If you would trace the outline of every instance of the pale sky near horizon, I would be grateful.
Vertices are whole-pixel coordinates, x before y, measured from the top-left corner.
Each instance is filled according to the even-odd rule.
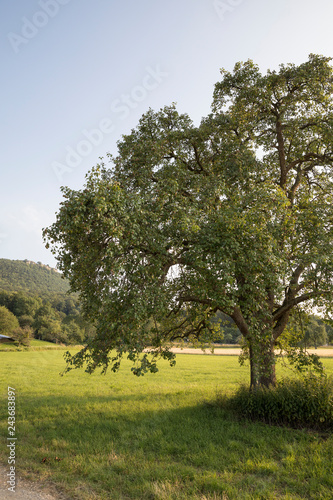
[[[7,1],[0,3],[0,20],[2,75],[1,165],[0,202],[0,258],[40,261],[55,267],[56,262],[50,251],[44,248],[41,235],[42,228],[53,223],[62,197],[59,186],[66,185],[73,189],[81,189],[87,172],[108,152],[116,153],[116,142],[136,125],[141,115],[150,108],[157,109],[176,101],[179,111],[188,113],[195,123],[210,112],[214,84],[219,80],[221,67],[231,70],[237,61],[254,60],[264,73],[268,68],[277,70],[280,63],[303,63],[311,53],[333,56],[333,3],[329,0],[185,0],[25,0]]]

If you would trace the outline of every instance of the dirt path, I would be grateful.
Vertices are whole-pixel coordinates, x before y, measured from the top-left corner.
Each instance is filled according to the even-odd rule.
[[[208,348],[204,353],[201,349],[189,348],[184,348],[172,348],[171,351],[175,353],[182,354],[199,354],[204,355],[202,354],[211,355],[212,353]],[[239,348],[215,348],[213,355],[239,355],[242,349]],[[309,354],[316,354],[321,357],[333,357],[333,349],[327,348],[320,348],[316,349],[308,349]]]
[[[16,484],[14,492],[8,490],[9,483],[7,483],[8,477],[8,470],[9,469],[0,464],[0,500],[71,500],[67,497],[58,493],[52,485],[47,484],[41,485],[42,484],[28,481],[19,477],[19,474],[16,478]]]

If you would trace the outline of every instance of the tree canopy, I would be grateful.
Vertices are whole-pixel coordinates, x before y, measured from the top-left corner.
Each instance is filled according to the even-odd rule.
[[[333,150],[332,69],[329,58],[311,54],[305,63],[281,65],[278,71],[269,71],[264,76],[252,61],[236,64],[233,73],[221,69],[222,79],[215,86],[211,113],[196,127],[187,114],[179,114],[174,104],[156,112],[150,110],[142,116],[137,127],[119,141],[117,157],[109,155],[110,167],[102,161],[87,176],[86,184],[82,190],[62,189],[64,197],[54,224],[43,231],[46,243],[56,256],[60,270],[69,281],[73,291],[79,292],[84,314],[95,321],[97,334],[80,353],[67,357],[68,369],[86,364],[89,373],[99,366],[117,370],[122,356],[126,354],[134,363],[133,372],[137,374],[157,370],[156,361],[160,356],[175,362],[169,346],[173,340],[193,338],[206,342],[214,336],[214,315],[219,311],[231,318],[244,336],[250,361],[252,386],[275,384],[274,348],[283,334],[293,309],[309,304],[330,314],[332,308],[333,258],[331,246],[333,231],[332,178]]]

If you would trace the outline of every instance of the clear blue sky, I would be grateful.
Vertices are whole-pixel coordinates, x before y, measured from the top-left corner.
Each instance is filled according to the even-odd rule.
[[[265,73],[268,68],[277,69],[280,63],[292,62],[298,64],[306,61],[310,52],[333,57],[333,2],[328,0],[175,0],[7,0],[0,3],[1,60],[2,64],[1,121],[0,258],[35,260],[55,266],[55,259],[42,243],[41,229],[53,222],[61,200],[60,185],[66,185],[77,190],[83,186],[85,175],[107,152],[115,153],[117,140],[136,126],[141,115],[149,108],[158,109],[175,101],[180,111],[188,113],[196,123],[209,112],[214,85],[219,80],[221,67],[231,70],[237,61],[253,59]]]

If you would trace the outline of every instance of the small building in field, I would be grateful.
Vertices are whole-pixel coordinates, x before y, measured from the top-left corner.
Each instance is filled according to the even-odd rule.
[[[0,343],[9,343],[16,342],[14,341],[16,340],[11,337],[6,336],[4,335],[0,335]]]

